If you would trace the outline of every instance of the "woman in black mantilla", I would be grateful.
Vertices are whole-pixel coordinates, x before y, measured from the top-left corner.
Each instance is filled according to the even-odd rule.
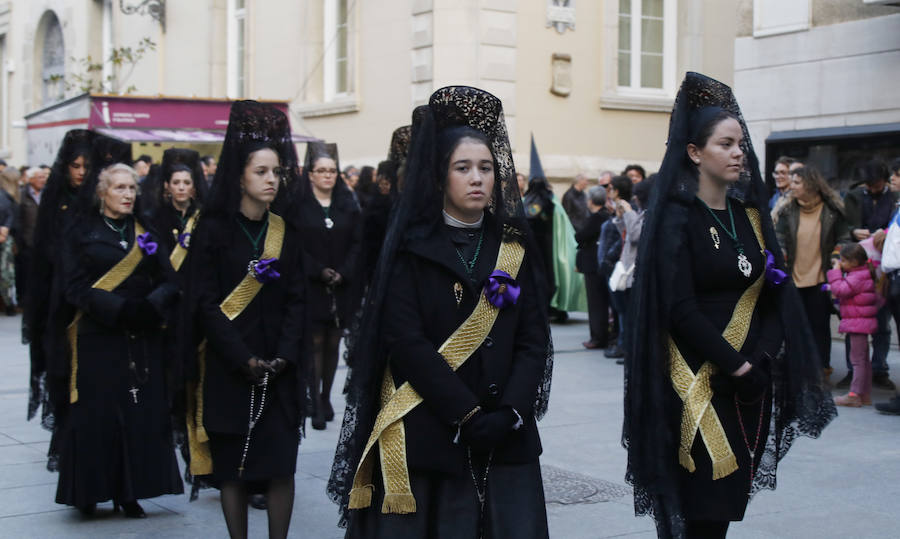
[[[303,172],[298,188],[303,190],[295,193],[296,209],[290,213],[303,237],[304,264],[308,279],[307,288],[308,317],[311,322],[311,339],[313,363],[310,379],[311,397],[315,413],[311,423],[314,429],[321,430],[335,417],[330,397],[339,357],[339,345],[344,330],[357,308],[362,289],[359,267],[361,248],[362,225],[359,207],[353,198],[353,194],[341,178],[336,144],[310,142],[307,147]]]
[[[189,300],[199,322],[202,338],[196,364],[186,369],[194,391],[188,393],[188,421],[192,475],[206,477],[221,490],[221,504],[231,538],[247,537],[247,507],[249,494],[266,493],[270,538],[287,537],[294,500],[294,477],[302,425],[305,392],[302,375],[305,367],[304,275],[298,231],[278,215],[286,205],[285,188],[296,179],[297,161],[287,117],[272,106],[250,101],[239,101],[232,105],[228,127],[213,185],[191,244],[188,284]]]
[[[728,86],[689,72],[677,98],[671,121],[667,150],[648,209],[641,240],[631,304],[635,320],[626,370],[625,420],[622,440],[629,454],[627,480],[634,485],[635,514],[653,514],[660,537],[725,537],[730,521],[742,520],[750,495],[762,488],[775,488],[776,466],[798,434],[817,437],[836,413],[820,384],[816,353],[797,292],[788,279],[766,206],[767,194],[741,114]]]
[[[89,167],[93,141],[101,137],[90,131],[78,129],[66,132],[47,182],[42,191],[33,243],[35,247],[31,257],[23,320],[23,339],[30,344],[31,368],[30,382],[31,390],[27,418],[32,419],[40,407],[42,426],[52,431],[65,412],[68,395],[68,356],[65,346],[65,330],[75,312],[65,301],[59,255],[75,199]],[[55,470],[57,465],[55,435],[49,451],[48,469]],[[130,147],[126,158],[130,159]]]
[[[129,165],[117,163],[89,175],[78,196],[76,210],[63,247],[62,263],[67,301],[78,310],[67,331],[70,356],[68,412],[58,434],[60,472],[56,502],[77,506],[84,514],[92,514],[96,503],[112,499],[116,508],[122,506],[127,517],[140,518],[146,516],[136,500],[183,492],[174,449],[166,388],[162,328],[180,294],[165,249],[156,240],[159,236],[133,214],[137,191],[137,174]],[[93,163],[107,160],[95,155]]]
[[[346,413],[327,491],[349,521],[348,538],[405,537],[548,537],[539,459],[541,448],[536,422],[546,410],[552,355],[540,263],[525,224],[500,101],[489,93],[470,87],[447,87],[434,92],[426,110],[415,119],[404,188],[391,222],[367,301],[352,364]],[[409,413],[392,414],[393,402],[406,402]],[[379,454],[393,457],[380,462]]]
[[[171,254],[172,267],[180,273],[188,249],[192,230],[196,224],[207,187],[198,152],[188,149],[172,148],[164,151],[162,162],[157,172],[158,178],[145,180],[145,186],[149,181],[159,184],[150,216],[153,225],[161,234],[160,239]]]

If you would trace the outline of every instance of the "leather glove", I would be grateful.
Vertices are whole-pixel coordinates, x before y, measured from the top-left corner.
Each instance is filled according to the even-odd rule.
[[[496,411],[486,413],[479,411],[461,427],[461,437],[463,442],[477,452],[486,453],[496,447],[512,430],[518,419],[515,413],[509,408],[503,408]]]
[[[152,329],[158,327],[160,323],[160,317],[153,305],[146,299],[141,298],[139,299],[127,299],[124,303],[120,315],[120,320],[123,326],[128,330],[137,331],[147,329]]]
[[[744,404],[750,404],[758,401],[770,387],[770,380],[768,372],[768,355],[763,355],[760,360],[753,364],[752,368],[741,376],[733,377],[738,400]]]
[[[254,356],[249,359],[240,369],[249,383],[257,385],[261,384],[265,375],[269,370],[266,362]]]

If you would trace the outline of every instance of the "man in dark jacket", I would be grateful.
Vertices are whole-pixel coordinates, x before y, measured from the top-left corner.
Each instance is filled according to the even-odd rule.
[[[588,191],[587,206],[590,214],[582,227],[576,231],[575,238],[578,245],[576,255],[576,270],[584,275],[588,307],[590,334],[589,340],[582,343],[585,348],[590,349],[606,348],[608,344],[609,291],[606,280],[601,276],[598,258],[598,242],[603,224],[608,220],[610,215],[606,208],[606,192],[603,187],[595,186]]]
[[[574,182],[562,197],[562,205],[576,231],[580,230],[585,224],[589,215],[587,200],[585,192],[588,185],[588,179],[586,175],[582,174],[578,174],[575,178]]]
[[[871,160],[854,169],[854,181],[863,183],[847,194],[844,201],[846,217],[851,236],[856,241],[862,241],[879,229],[887,230],[900,198],[900,192],[891,191],[889,181],[890,174],[886,164],[879,160]],[[872,370],[874,387],[891,390],[895,389],[894,383],[890,380],[887,362],[891,334],[890,323],[890,307],[884,306],[878,312],[878,332],[873,335]],[[849,383],[852,378],[852,369],[847,376],[837,384],[837,388],[849,387]]]
[[[21,189],[19,210],[17,215],[16,234],[17,255],[15,259],[16,273],[16,287],[20,306],[24,297],[34,242],[34,234],[37,221],[38,208],[42,191],[48,179],[48,174],[40,168],[31,168],[26,171],[26,183]]]

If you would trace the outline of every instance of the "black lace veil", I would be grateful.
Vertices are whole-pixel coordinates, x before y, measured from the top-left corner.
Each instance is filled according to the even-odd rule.
[[[682,246],[677,234],[669,234],[670,230],[680,230],[687,220],[688,208],[697,191],[696,175],[688,165],[686,147],[700,117],[709,116],[699,111],[711,107],[722,109],[738,117],[743,133],[742,147],[746,160],[739,181],[730,188],[729,195],[760,209],[765,242],[780,268],[784,268],[784,262],[767,209],[767,190],[759,172],[759,163],[738,105],[729,87],[701,74],[688,72],[677,97],[671,117],[666,152],[648,206],[643,227],[631,297],[632,318],[629,357],[625,367],[625,416],[622,441],[628,452],[627,481],[634,486],[635,514],[655,517],[659,537],[683,537],[685,532],[678,484],[677,453],[679,429],[670,423],[671,410],[666,409],[671,386],[665,337],[673,291],[677,285],[671,267]],[[796,288],[789,282],[766,292],[777,294],[776,302],[784,328],[788,328],[782,350],[772,365],[772,415],[766,446],[750,492],[775,488],[777,466],[798,436],[818,437],[836,413],[830,394],[822,389],[818,367],[820,363]]]
[[[327,491],[330,498],[340,506],[341,524],[346,526],[348,497],[359,460],[377,414],[381,379],[386,363],[386,355],[380,337],[381,310],[398,251],[409,240],[426,237],[433,228],[442,222],[443,197],[439,181],[447,172],[441,172],[437,150],[439,134],[446,129],[467,126],[487,136],[495,162],[495,185],[493,198],[488,210],[493,213],[498,227],[508,224],[522,232],[527,252],[533,252],[523,213],[502,106],[498,98],[482,90],[470,87],[446,87],[433,92],[428,104],[415,108],[401,194],[391,215],[386,236],[366,299],[351,354],[351,369],[346,389],[347,404]],[[539,420],[547,410],[552,368],[552,344],[548,349],[544,377],[535,397],[535,415]],[[537,293],[545,294],[540,273],[542,269],[538,263],[534,270]],[[400,160],[399,151],[390,157]],[[530,256],[532,263],[540,257]]]

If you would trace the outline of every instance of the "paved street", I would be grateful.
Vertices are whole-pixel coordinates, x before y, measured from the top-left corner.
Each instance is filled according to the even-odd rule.
[[[584,351],[579,343],[586,337],[587,323],[576,315],[574,322],[553,328],[557,354],[550,411],[540,426],[544,447],[543,462],[552,538],[655,537],[651,520],[634,518],[629,491],[624,486],[625,453],[619,442],[622,417],[621,368],[598,353]],[[778,491],[761,493],[752,501],[745,522],[733,524],[729,538],[828,538],[899,537],[900,507],[900,417],[880,415],[870,408],[845,409],[820,440],[800,439],[781,465]],[[19,344],[19,317],[0,318],[0,537],[54,538],[59,537],[178,538],[227,536],[216,491],[203,491],[198,501],[189,504],[186,496],[168,496],[141,502],[150,518],[136,521],[112,513],[111,503],[100,505],[96,517],[85,521],[76,510],[53,503],[57,476],[46,471],[44,457],[49,436],[36,422],[26,423],[28,362],[26,348]],[[338,428],[330,425],[326,432],[311,431],[301,446],[296,498],[291,537],[337,538],[343,535],[335,526],[336,510],[324,493]],[[251,537],[265,537],[265,514],[251,509]],[[889,357],[896,382],[900,382],[900,359],[895,348]],[[843,359],[843,343],[835,340],[834,357]],[[842,360],[833,362],[838,380],[844,373]],[[888,392],[875,392],[876,403],[890,396]],[[336,386],[340,389],[346,369],[341,368]]]

